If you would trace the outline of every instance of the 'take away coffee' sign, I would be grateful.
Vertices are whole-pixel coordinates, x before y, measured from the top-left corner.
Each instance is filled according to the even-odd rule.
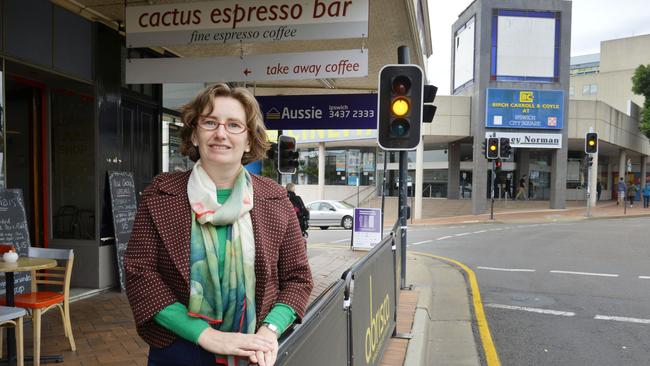
[[[125,289],[124,265],[123,258],[130,236],[136,212],[137,206],[133,176],[132,172],[123,172],[111,171],[109,174],[109,182],[114,228],[114,234],[116,246],[118,268],[121,290]]]
[[[0,189],[0,244],[6,244],[13,245],[17,252],[21,256],[27,256],[30,245],[30,239],[23,198],[21,189]],[[30,289],[30,277],[29,273],[15,273],[15,293],[24,293],[26,289]],[[0,290],[4,293],[5,286],[4,275],[0,283]]]

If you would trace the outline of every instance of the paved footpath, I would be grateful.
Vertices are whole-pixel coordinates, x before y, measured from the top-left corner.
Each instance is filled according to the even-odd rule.
[[[397,329],[399,333],[413,333],[413,339],[391,339],[381,363],[386,366],[447,365],[480,365],[482,360],[490,357],[490,345],[486,343],[485,332],[488,324],[481,328],[481,321],[477,321],[477,306],[480,302],[480,296],[473,296],[471,275],[459,265],[425,255],[414,255],[412,251],[408,256],[407,273],[407,284],[413,284],[413,290],[401,290]],[[146,365],[147,346],[136,334],[130,309],[124,295],[118,292],[112,291],[71,303],[72,325],[77,347],[77,352],[71,352],[64,336],[59,315],[53,311],[44,316],[42,332],[42,354],[62,354],[65,358],[63,365]],[[348,268],[366,253],[338,247],[310,246],[308,252],[315,282],[311,300],[318,296]],[[535,202],[510,202],[510,206],[496,211],[495,222],[531,222],[585,220],[585,208],[576,205],[562,210],[548,210],[546,205]],[[593,219],[632,217],[650,215],[650,211],[637,204],[623,213],[623,208],[612,202],[603,202],[592,210]],[[449,217],[438,216],[416,221],[408,225],[441,225],[482,222],[493,222],[488,215],[458,215]],[[27,323],[25,331],[25,353],[30,356],[32,347],[31,324]],[[498,365],[498,357],[496,363],[493,357],[490,366]],[[448,206],[454,203],[444,202]]]

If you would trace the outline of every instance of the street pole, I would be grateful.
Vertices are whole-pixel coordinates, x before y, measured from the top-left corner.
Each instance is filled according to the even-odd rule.
[[[282,172],[281,174],[279,170],[277,170],[277,166],[279,158],[279,157],[280,156],[276,157],[276,162],[277,179],[277,183],[280,185],[282,185]],[[280,142],[280,137],[283,133],[283,130],[277,130],[277,140],[278,144],[277,149],[278,149],[278,153],[279,155],[280,147],[279,140]]]
[[[381,232],[383,237],[384,229],[384,221],[385,215],[384,208],[385,204],[386,186],[387,161],[388,159],[389,151],[383,151],[384,162],[383,173],[382,189],[381,210],[382,215],[381,226]]]
[[[400,289],[407,289],[405,279],[406,274],[407,240],[407,171],[408,167],[407,160],[408,151],[399,151],[399,197],[398,201],[400,233],[401,257]],[[410,61],[409,48],[405,46],[400,46],[398,49],[398,64],[408,64]]]
[[[491,181],[492,183],[490,189],[491,187],[491,202],[490,219],[494,221],[494,199],[495,181],[496,183],[495,174],[495,159],[492,159],[491,177]]]
[[[592,174],[590,174],[589,159],[587,159],[587,170],[586,168],[587,174],[587,187],[586,194],[587,204],[587,208],[586,217],[591,217],[591,197],[590,199],[591,191],[591,184]],[[591,154],[587,154],[588,158],[592,155]]]

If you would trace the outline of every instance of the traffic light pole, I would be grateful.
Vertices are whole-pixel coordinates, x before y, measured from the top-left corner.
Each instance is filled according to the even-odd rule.
[[[587,187],[586,192],[587,208],[586,217],[591,217],[591,187],[591,183],[592,175],[590,171],[591,167],[587,163],[587,170],[586,168],[587,174]],[[589,157],[592,154],[588,154]]]
[[[278,152],[280,149],[279,143],[280,137],[283,133],[283,130],[277,130]],[[281,174],[278,170],[277,175],[277,183],[280,185],[282,185],[282,172]],[[279,160],[279,155],[278,158]],[[276,163],[277,165],[277,162]]]
[[[400,289],[404,289],[407,288],[405,279],[406,275],[407,231],[407,171],[408,167],[407,158],[408,151],[400,151],[399,156],[399,197],[398,201],[400,233],[401,259]],[[410,63],[409,47],[401,46],[398,49],[398,64],[406,64]],[[420,182],[415,183],[420,184]]]
[[[491,180],[492,184],[491,185],[491,198],[490,219],[494,221],[494,201],[495,181],[496,183],[495,174],[495,164],[496,160],[493,159],[492,161]]]

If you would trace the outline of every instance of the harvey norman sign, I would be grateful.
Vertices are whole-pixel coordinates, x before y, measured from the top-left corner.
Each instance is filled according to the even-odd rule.
[[[510,146],[518,148],[539,148],[558,149],[562,147],[562,134],[558,133],[512,133],[500,132],[486,131],[485,137],[510,138]]]
[[[153,6],[130,6],[126,8],[127,47],[161,46],[166,45],[253,42],[265,42],[291,40],[335,39],[346,38],[362,38],[368,36],[368,16],[369,0],[304,0],[300,1],[286,0],[226,0],[207,2],[157,5]]]

